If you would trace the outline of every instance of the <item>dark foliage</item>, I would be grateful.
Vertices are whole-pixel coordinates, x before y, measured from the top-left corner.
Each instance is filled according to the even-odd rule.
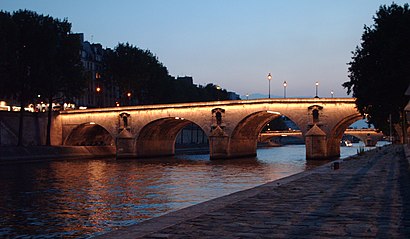
[[[79,53],[80,49],[80,41],[71,34],[71,24],[66,20],[62,20],[55,19],[49,16],[40,15],[34,12],[26,10],[20,10],[12,14],[4,12],[0,12],[0,76],[2,81],[3,91],[3,95],[16,97],[20,101],[20,105],[22,109],[39,94],[47,98],[50,107],[56,97],[72,96],[79,93],[79,89],[84,87],[84,79],[82,76],[82,66]],[[23,109],[21,113],[19,132],[19,145],[22,145],[23,115]],[[47,133],[47,144],[50,144],[50,136],[51,110],[49,114]]]
[[[133,104],[155,104],[168,103],[193,102],[219,100],[224,100],[228,99],[228,95],[227,91],[222,89],[218,86],[210,84],[204,87],[194,85],[188,82],[176,79],[173,77],[169,76],[167,68],[160,62],[158,61],[157,57],[148,50],[143,50],[127,43],[125,44],[120,43],[114,50],[107,49],[105,59],[105,77],[114,81],[120,88],[121,101],[122,105]],[[133,99],[129,99],[127,93],[131,93]]]
[[[410,82],[410,13],[408,4],[401,6],[393,3],[391,6],[381,6],[374,17],[374,23],[371,27],[365,26],[361,46],[358,46],[353,53],[352,61],[348,63],[349,67],[349,78],[351,79],[343,84],[349,94],[353,91],[353,96],[357,98],[356,104],[360,112],[368,117],[368,121],[376,127],[385,131],[388,127],[388,121],[390,113],[394,124],[400,122],[400,116],[408,100],[404,95],[407,88]]]

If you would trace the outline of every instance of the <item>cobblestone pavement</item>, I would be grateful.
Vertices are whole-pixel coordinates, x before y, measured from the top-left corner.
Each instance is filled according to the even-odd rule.
[[[102,236],[106,238],[222,238],[400,238],[410,238],[410,173],[403,146],[395,145],[367,152],[361,157],[356,156],[340,162],[340,169],[334,170],[328,165],[254,188],[213,200],[150,220],[123,230],[115,231]]]

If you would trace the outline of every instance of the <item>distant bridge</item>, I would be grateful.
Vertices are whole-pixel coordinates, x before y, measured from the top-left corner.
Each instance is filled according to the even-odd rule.
[[[383,134],[373,129],[348,129],[343,133],[345,134],[354,136],[360,139],[365,145],[366,146],[375,146],[379,140],[383,139]],[[299,130],[289,130],[287,131],[271,131],[261,132],[259,135],[258,141],[261,142],[266,142],[275,137],[295,137],[303,139],[303,135],[301,131]]]
[[[62,111],[54,121],[52,143],[56,145],[116,145],[118,157],[156,157],[175,154],[175,142],[178,132],[184,127],[191,123],[198,125],[207,135],[210,143],[210,155],[211,159],[222,158],[232,158],[256,155],[258,136],[263,127],[272,120],[283,115],[292,120],[300,129],[306,144],[306,158],[311,159],[334,157],[340,156],[340,141],[347,127],[362,117],[356,109],[354,98],[289,98],[285,99],[267,99],[224,101],[138,106]]]

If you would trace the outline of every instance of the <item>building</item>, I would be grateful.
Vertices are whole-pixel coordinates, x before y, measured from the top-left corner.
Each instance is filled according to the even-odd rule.
[[[82,106],[91,108],[96,107],[109,107],[116,106],[116,102],[118,102],[119,96],[119,90],[112,80],[104,78],[102,74],[104,65],[103,62],[105,51],[100,43],[91,43],[87,41],[84,41],[83,33],[78,33],[80,39],[82,47],[81,52],[81,59],[85,72],[86,70],[87,87],[84,91],[84,93],[81,97],[77,97],[74,101],[78,107]]]

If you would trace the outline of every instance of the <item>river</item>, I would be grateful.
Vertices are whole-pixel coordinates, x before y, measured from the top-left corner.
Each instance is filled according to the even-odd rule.
[[[209,161],[209,155],[178,155],[170,158],[135,160],[98,159],[88,160],[63,160],[21,164],[0,165],[0,238],[50,238],[61,237],[84,238],[95,236],[111,230],[130,225],[191,205],[252,187],[310,169],[324,163],[320,161],[306,162],[305,157],[305,145],[289,145],[280,147],[258,149],[256,158]],[[341,158],[356,154],[358,143],[351,147],[341,147]]]

